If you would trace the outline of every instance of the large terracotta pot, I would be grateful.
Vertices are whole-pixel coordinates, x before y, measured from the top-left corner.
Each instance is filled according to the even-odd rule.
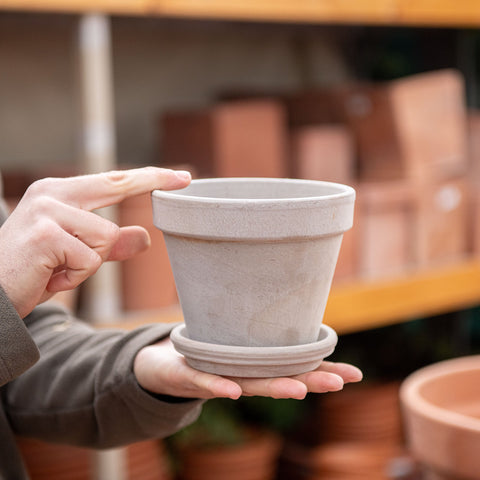
[[[333,346],[337,337],[321,324],[343,235],[352,225],[355,193],[352,188],[341,184],[307,180],[230,178],[195,180],[186,189],[171,192],[154,191],[152,196],[154,224],[163,231],[187,328],[177,331],[176,339],[189,351],[183,351],[188,361],[203,360],[193,366],[208,369],[208,356],[214,353],[213,344],[225,347],[225,351],[214,352],[222,356],[239,347],[237,359],[248,351],[261,355],[265,348],[286,348],[290,356],[288,370],[253,370],[254,364],[231,370],[236,358],[224,357],[225,362],[218,368],[221,361],[210,364],[212,373],[258,376],[301,373],[319,365],[322,358],[315,365],[302,363],[298,370],[294,370],[296,347],[308,346],[308,357],[311,361],[311,345],[323,341]],[[193,357],[205,347],[207,357],[201,359]],[[272,356],[277,355],[281,350],[272,350]]]
[[[471,356],[437,363],[419,370],[411,375],[403,382],[400,393],[401,402],[405,420],[406,433],[412,453],[426,466],[429,472],[427,478],[448,480],[452,479],[473,480],[480,478],[480,356]]]

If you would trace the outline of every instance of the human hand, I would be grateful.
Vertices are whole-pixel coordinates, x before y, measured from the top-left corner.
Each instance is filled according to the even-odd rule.
[[[134,361],[134,372],[138,382],[145,389],[154,393],[180,397],[209,399],[219,397],[237,399],[241,396],[264,396],[276,398],[282,398],[303,399],[307,393],[322,393],[341,390],[346,382],[359,382],[362,378],[362,372],[357,368],[348,364],[323,361],[319,368],[313,371],[290,377],[280,378],[228,378],[199,371],[189,367],[183,356],[176,351],[168,338],[153,345],[147,346],[140,350]]]
[[[114,223],[95,214],[92,210],[116,204],[129,197],[149,192],[155,189],[178,189],[189,185],[190,173],[151,167],[66,178],[50,178],[39,180],[30,186],[16,208],[0,229],[0,283],[22,319],[38,304],[46,300],[56,292],[73,289],[90,276],[107,260],[124,260],[148,248],[150,239],[146,230],[140,227],[119,227]]]

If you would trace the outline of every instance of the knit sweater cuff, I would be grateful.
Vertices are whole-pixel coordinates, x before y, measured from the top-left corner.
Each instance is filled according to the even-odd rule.
[[[28,330],[23,320],[18,314],[2,287],[0,286],[0,373],[0,386],[4,385],[17,377],[33,365],[39,358],[39,351]]]

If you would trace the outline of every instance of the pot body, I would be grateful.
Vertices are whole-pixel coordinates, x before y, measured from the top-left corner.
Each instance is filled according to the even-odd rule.
[[[341,242],[341,235],[310,241],[300,241],[279,243],[267,242],[234,242],[212,241],[165,235],[179,297],[189,336],[195,340],[226,345],[255,346],[285,346],[309,343],[318,339],[323,316]]]
[[[344,231],[352,226],[355,191],[349,187],[333,183],[282,179],[214,179],[195,181],[185,190],[174,192],[153,192],[154,223],[164,234],[177,289],[189,337],[195,340],[219,344],[255,347],[264,346],[289,346],[314,342],[318,339],[327,300]]]

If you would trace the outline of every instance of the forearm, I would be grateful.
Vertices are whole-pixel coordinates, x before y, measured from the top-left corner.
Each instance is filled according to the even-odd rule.
[[[41,352],[41,360],[21,377],[7,386],[7,409],[14,429],[19,434],[33,436],[53,441],[98,447],[109,447],[147,438],[166,436],[194,420],[199,412],[202,402],[192,401],[177,404],[159,400],[140,388],[133,373],[133,362],[137,353],[142,347],[168,335],[171,325],[150,326],[128,333],[117,331],[96,331],[87,325],[77,322],[61,311],[54,312],[46,307],[41,307],[31,316],[26,319],[29,329]]]

